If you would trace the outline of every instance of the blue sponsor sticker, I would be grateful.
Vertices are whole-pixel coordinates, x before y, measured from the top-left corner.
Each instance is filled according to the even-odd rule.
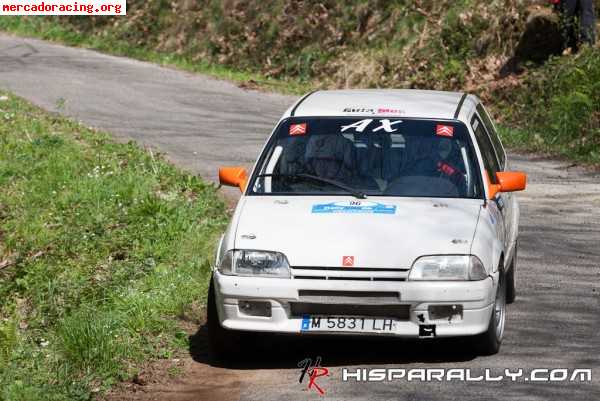
[[[312,206],[312,213],[323,214],[342,213],[383,214],[396,214],[396,205],[388,205],[375,202],[355,201],[344,201],[342,202],[335,202],[323,204],[317,204]]]
[[[310,316],[308,315],[303,315],[301,329],[301,331],[305,331],[309,330],[310,326]]]

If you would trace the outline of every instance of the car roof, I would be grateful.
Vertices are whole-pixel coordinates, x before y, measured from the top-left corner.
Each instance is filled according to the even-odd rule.
[[[467,99],[470,104],[466,107],[471,109],[476,101],[476,97],[458,92],[451,92],[405,89],[382,90],[378,89],[362,89],[358,90],[332,90],[312,92],[302,98],[286,112],[283,118],[294,116],[300,117],[331,116],[387,116],[440,119],[457,119],[463,111],[459,105],[463,105]]]

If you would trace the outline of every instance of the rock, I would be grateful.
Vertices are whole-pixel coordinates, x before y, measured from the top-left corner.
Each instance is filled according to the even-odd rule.
[[[147,385],[147,381],[143,375],[141,374],[135,374],[132,379],[132,383],[137,384],[135,385],[143,386]]]
[[[515,50],[514,56],[510,58],[500,70],[500,76],[504,77],[512,73],[519,73],[521,69],[521,64],[527,62],[532,62],[536,64],[542,64],[551,57],[562,54],[564,47],[564,43],[560,25],[560,20],[559,15],[545,11],[541,11],[532,13],[527,20],[524,31]]]
[[[563,50],[563,39],[560,24],[560,19],[558,15],[554,14],[534,14],[529,17],[523,34],[519,42],[515,51],[515,56],[522,61],[530,61],[540,64],[545,62],[551,55],[560,55]]]

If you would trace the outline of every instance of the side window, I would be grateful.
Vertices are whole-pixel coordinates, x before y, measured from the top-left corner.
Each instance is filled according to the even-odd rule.
[[[477,111],[489,135],[496,153],[499,163],[501,170],[504,170],[506,157],[504,149],[497,133],[494,127],[494,125],[489,115],[481,103],[477,105]]]
[[[474,116],[471,124],[474,131],[478,146],[482,154],[484,165],[490,180],[493,184],[497,184],[496,176],[496,172],[501,171],[500,166],[498,161],[491,141],[485,130],[483,125],[477,116]]]

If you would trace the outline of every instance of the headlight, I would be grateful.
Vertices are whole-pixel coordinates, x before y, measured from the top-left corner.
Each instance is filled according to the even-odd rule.
[[[413,265],[409,274],[409,280],[419,281],[472,281],[483,280],[488,276],[482,263],[476,256],[468,255],[445,255],[443,256],[425,256],[416,260]]]
[[[277,252],[250,250],[230,250],[225,253],[221,259],[218,269],[221,274],[243,276],[259,276],[283,278],[290,278],[291,276],[289,265],[286,257],[281,253]]]

